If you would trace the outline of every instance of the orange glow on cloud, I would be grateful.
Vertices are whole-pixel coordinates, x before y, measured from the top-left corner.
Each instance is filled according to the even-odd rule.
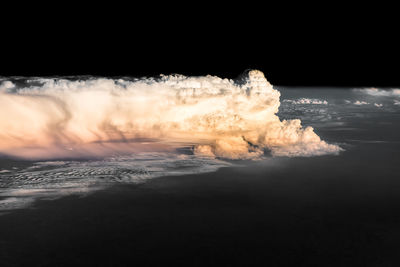
[[[256,158],[263,154],[264,149],[269,149],[274,156],[309,156],[340,152],[340,147],[322,141],[314,132],[311,127],[302,128],[299,120],[281,121],[277,116],[280,93],[272,87],[260,71],[253,70],[240,82],[213,76],[197,77],[173,76],[163,76],[159,79],[148,78],[134,81],[106,79],[91,79],[75,81],[63,79],[40,79],[40,85],[19,87],[5,81],[0,87],[0,153],[25,158],[38,158],[72,156],[98,156],[116,153],[130,153],[138,151],[154,151],[167,150],[179,144],[189,144],[194,146],[194,153],[204,156],[216,156],[235,159],[244,158]]]

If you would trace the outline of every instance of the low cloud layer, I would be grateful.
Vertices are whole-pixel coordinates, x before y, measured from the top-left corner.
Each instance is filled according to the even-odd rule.
[[[359,92],[373,96],[400,96],[400,89],[389,89],[383,90],[385,89],[371,88],[365,88],[363,89],[353,89],[357,92]]]
[[[280,95],[265,78],[263,72],[252,70],[236,80],[223,79],[215,76],[191,77],[176,75],[133,80],[88,78],[78,80],[60,79],[34,79],[27,81],[22,85],[17,85],[9,81],[3,81],[0,88],[0,154],[29,158],[46,158],[106,155],[116,153],[151,151],[165,151],[183,145],[193,146],[194,153],[201,156],[229,158],[234,159],[257,158],[267,152],[277,156],[308,156],[337,153],[341,150],[338,146],[324,142],[314,132],[312,127],[302,127],[300,120],[280,120],[277,115]]]
[[[322,105],[326,105],[329,103],[325,100],[315,99],[303,98],[302,98],[295,100],[287,99],[283,100],[283,102],[287,102],[293,104],[300,104],[304,105],[307,104]]]

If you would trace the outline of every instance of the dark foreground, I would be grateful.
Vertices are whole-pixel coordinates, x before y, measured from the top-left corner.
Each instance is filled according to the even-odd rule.
[[[391,151],[398,153],[398,145],[389,147],[380,153],[366,153],[370,151],[381,151],[373,147],[381,144],[367,144],[338,156],[290,159],[272,159],[266,162],[250,163],[248,167],[221,169],[215,173],[188,176],[159,178],[138,186],[122,185],[84,197],[73,196],[51,201],[39,201],[34,207],[0,216],[0,266],[233,266],[397,266],[400,262],[398,255],[400,251],[400,181],[398,174],[400,169],[397,157],[387,157]]]

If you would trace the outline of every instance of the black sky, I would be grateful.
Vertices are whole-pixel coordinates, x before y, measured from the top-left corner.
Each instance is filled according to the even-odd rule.
[[[301,11],[293,6],[277,10],[252,3],[250,7],[236,6],[235,12],[228,8],[217,8],[205,4],[184,9],[160,9],[153,13],[152,6],[118,7],[92,7],[70,6],[39,13],[31,12],[23,13],[10,11],[4,22],[3,39],[0,43],[1,53],[0,76],[22,75],[28,76],[83,75],[114,76],[151,76],[160,74],[179,73],[190,75],[201,75],[210,74],[233,78],[249,67],[261,69],[272,83],[279,85],[383,86],[400,86],[400,80],[397,66],[400,61],[400,53],[397,47],[395,17],[391,14],[381,12],[371,7],[369,12],[356,9],[349,11],[347,7],[323,7]]]

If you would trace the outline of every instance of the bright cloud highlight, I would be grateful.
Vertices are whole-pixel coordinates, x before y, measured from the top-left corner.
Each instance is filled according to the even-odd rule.
[[[263,73],[253,69],[237,80],[223,79],[215,76],[191,77],[176,75],[131,80],[125,79],[83,78],[79,80],[61,79],[33,79],[20,86],[15,86],[11,81],[4,81],[0,87],[0,154],[27,158],[45,158],[95,156],[129,152],[156,151],[164,151],[184,145],[191,145],[195,154],[203,156],[237,159],[258,158],[267,151],[276,156],[307,156],[329,154],[337,154],[342,148],[321,140],[311,127],[302,127],[300,120],[280,120],[276,114],[280,105],[280,94],[265,78]],[[303,103],[320,104],[327,104],[327,101],[318,102],[302,99]]]

